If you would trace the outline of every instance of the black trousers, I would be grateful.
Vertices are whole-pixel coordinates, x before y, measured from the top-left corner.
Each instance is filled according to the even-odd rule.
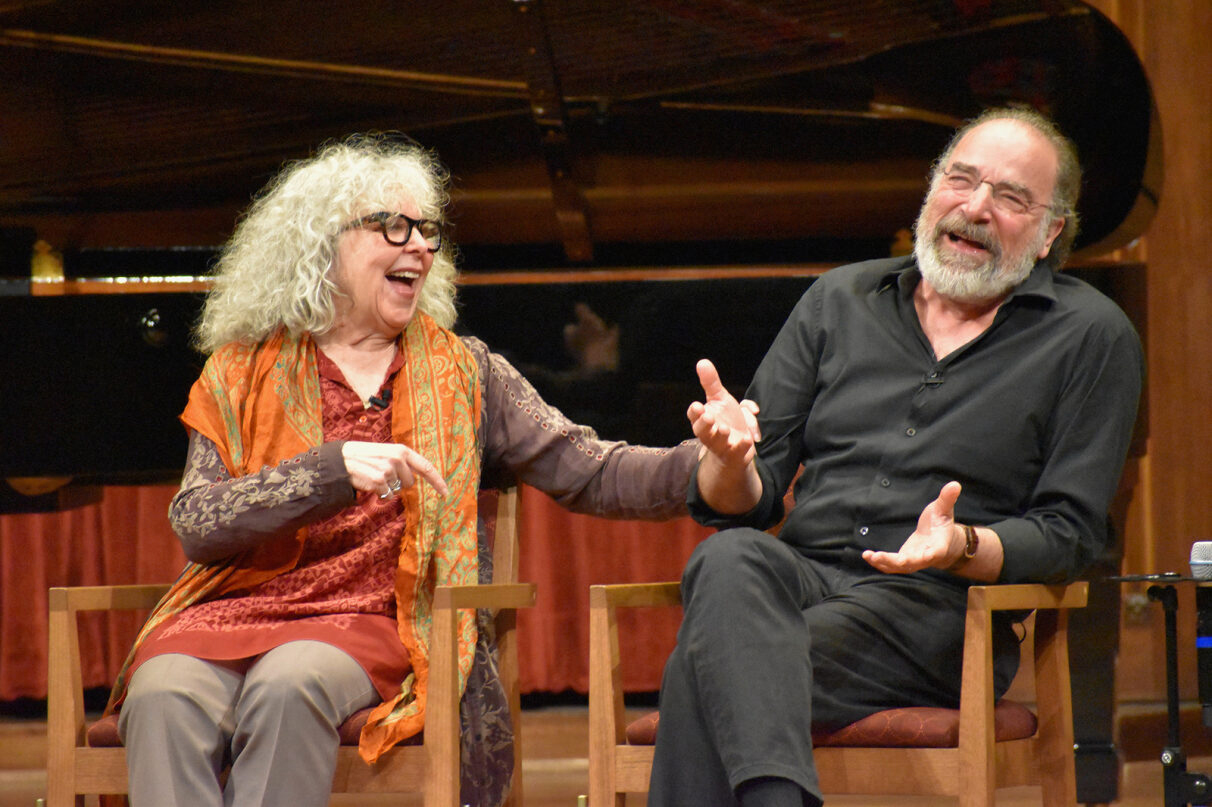
[[[885,575],[866,565],[828,565],[804,556],[776,537],[746,527],[719,532],[697,547],[684,572],[682,583],[684,618],[676,647],[665,667],[660,700],[660,721],[648,802],[651,807],[733,807],[737,787],[760,776],[789,779],[817,798],[821,798],[812,756],[811,728],[839,728],[882,709],[914,705],[953,707],[958,706],[966,591],[923,575]],[[1008,623],[999,632],[1001,652],[995,673],[999,692],[1007,688],[1017,666],[1017,641]]]

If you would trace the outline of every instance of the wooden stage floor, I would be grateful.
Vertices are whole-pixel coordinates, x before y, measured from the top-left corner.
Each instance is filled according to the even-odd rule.
[[[522,738],[524,757],[525,807],[577,807],[577,796],[587,791],[587,712],[583,706],[552,706],[524,712]],[[45,790],[45,723],[40,718],[0,718],[0,807],[33,807]],[[1131,761],[1124,766],[1119,807],[1157,807],[1163,803],[1161,765],[1157,760]],[[827,798],[828,807],[931,807],[953,803],[945,799],[848,797]],[[421,804],[419,799],[334,797],[331,807],[388,807],[410,807]],[[1038,788],[1017,788],[999,792],[998,807],[1033,807],[1041,803]],[[1207,772],[1212,769],[1212,757],[1196,757],[1189,762],[1189,770]],[[631,796],[627,807],[644,805],[643,796]]]

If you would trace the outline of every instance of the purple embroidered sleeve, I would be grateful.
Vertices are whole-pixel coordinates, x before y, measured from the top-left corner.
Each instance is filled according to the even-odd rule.
[[[203,435],[191,431],[187,464],[180,489],[170,504],[169,518],[189,560],[200,563],[208,563],[256,546],[267,539],[289,533],[334,514],[355,501],[355,495],[343,462],[340,442],[331,442],[245,476],[231,477],[214,444]]]
[[[592,429],[576,424],[541,398],[530,383],[504,358],[489,351],[481,341],[469,337],[464,340],[480,363],[483,394],[484,473],[488,480],[502,468],[516,475],[520,480],[551,495],[559,504],[572,511],[608,517],[661,520],[685,514],[688,480],[697,460],[698,442],[689,440],[673,448],[653,448],[600,439]]]

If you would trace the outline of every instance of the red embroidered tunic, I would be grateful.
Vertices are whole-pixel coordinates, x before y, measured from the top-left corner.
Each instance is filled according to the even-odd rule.
[[[250,659],[291,640],[317,640],[337,646],[359,662],[384,699],[396,691],[409,669],[409,657],[397,634],[393,573],[405,514],[398,496],[385,500],[364,492],[354,502],[340,501],[339,511],[311,525],[297,567],[243,592],[196,605],[166,620],[145,642],[134,664],[163,653],[181,653],[213,661]],[[390,441],[391,408],[365,407],[333,362],[318,351],[317,361],[321,387],[324,446],[279,464],[269,472],[269,483],[295,473],[301,477],[316,474],[309,466],[336,466],[350,491],[339,452],[341,443],[348,440],[381,442]],[[403,364],[399,353],[388,372],[386,385]],[[230,479],[224,468],[210,484],[220,484]],[[239,508],[240,502],[226,501],[226,507]],[[337,457],[320,457],[333,452]]]

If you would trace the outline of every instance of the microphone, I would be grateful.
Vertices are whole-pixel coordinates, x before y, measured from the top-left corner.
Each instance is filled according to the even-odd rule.
[[[385,409],[392,398],[392,393],[390,388],[386,388],[380,392],[380,396],[370,396],[368,400],[369,405],[381,409]],[[1212,577],[1212,568],[1209,573]]]
[[[1212,727],[1212,586],[1200,584],[1196,586],[1197,625],[1196,636],[1196,645],[1199,700],[1202,708],[1202,721],[1205,727]],[[1191,575],[1198,580],[1212,582],[1212,541],[1202,541],[1193,543],[1190,558]]]
[[[1212,580],[1212,541],[1196,541],[1192,546],[1189,560],[1190,564],[1191,576],[1199,580]]]

